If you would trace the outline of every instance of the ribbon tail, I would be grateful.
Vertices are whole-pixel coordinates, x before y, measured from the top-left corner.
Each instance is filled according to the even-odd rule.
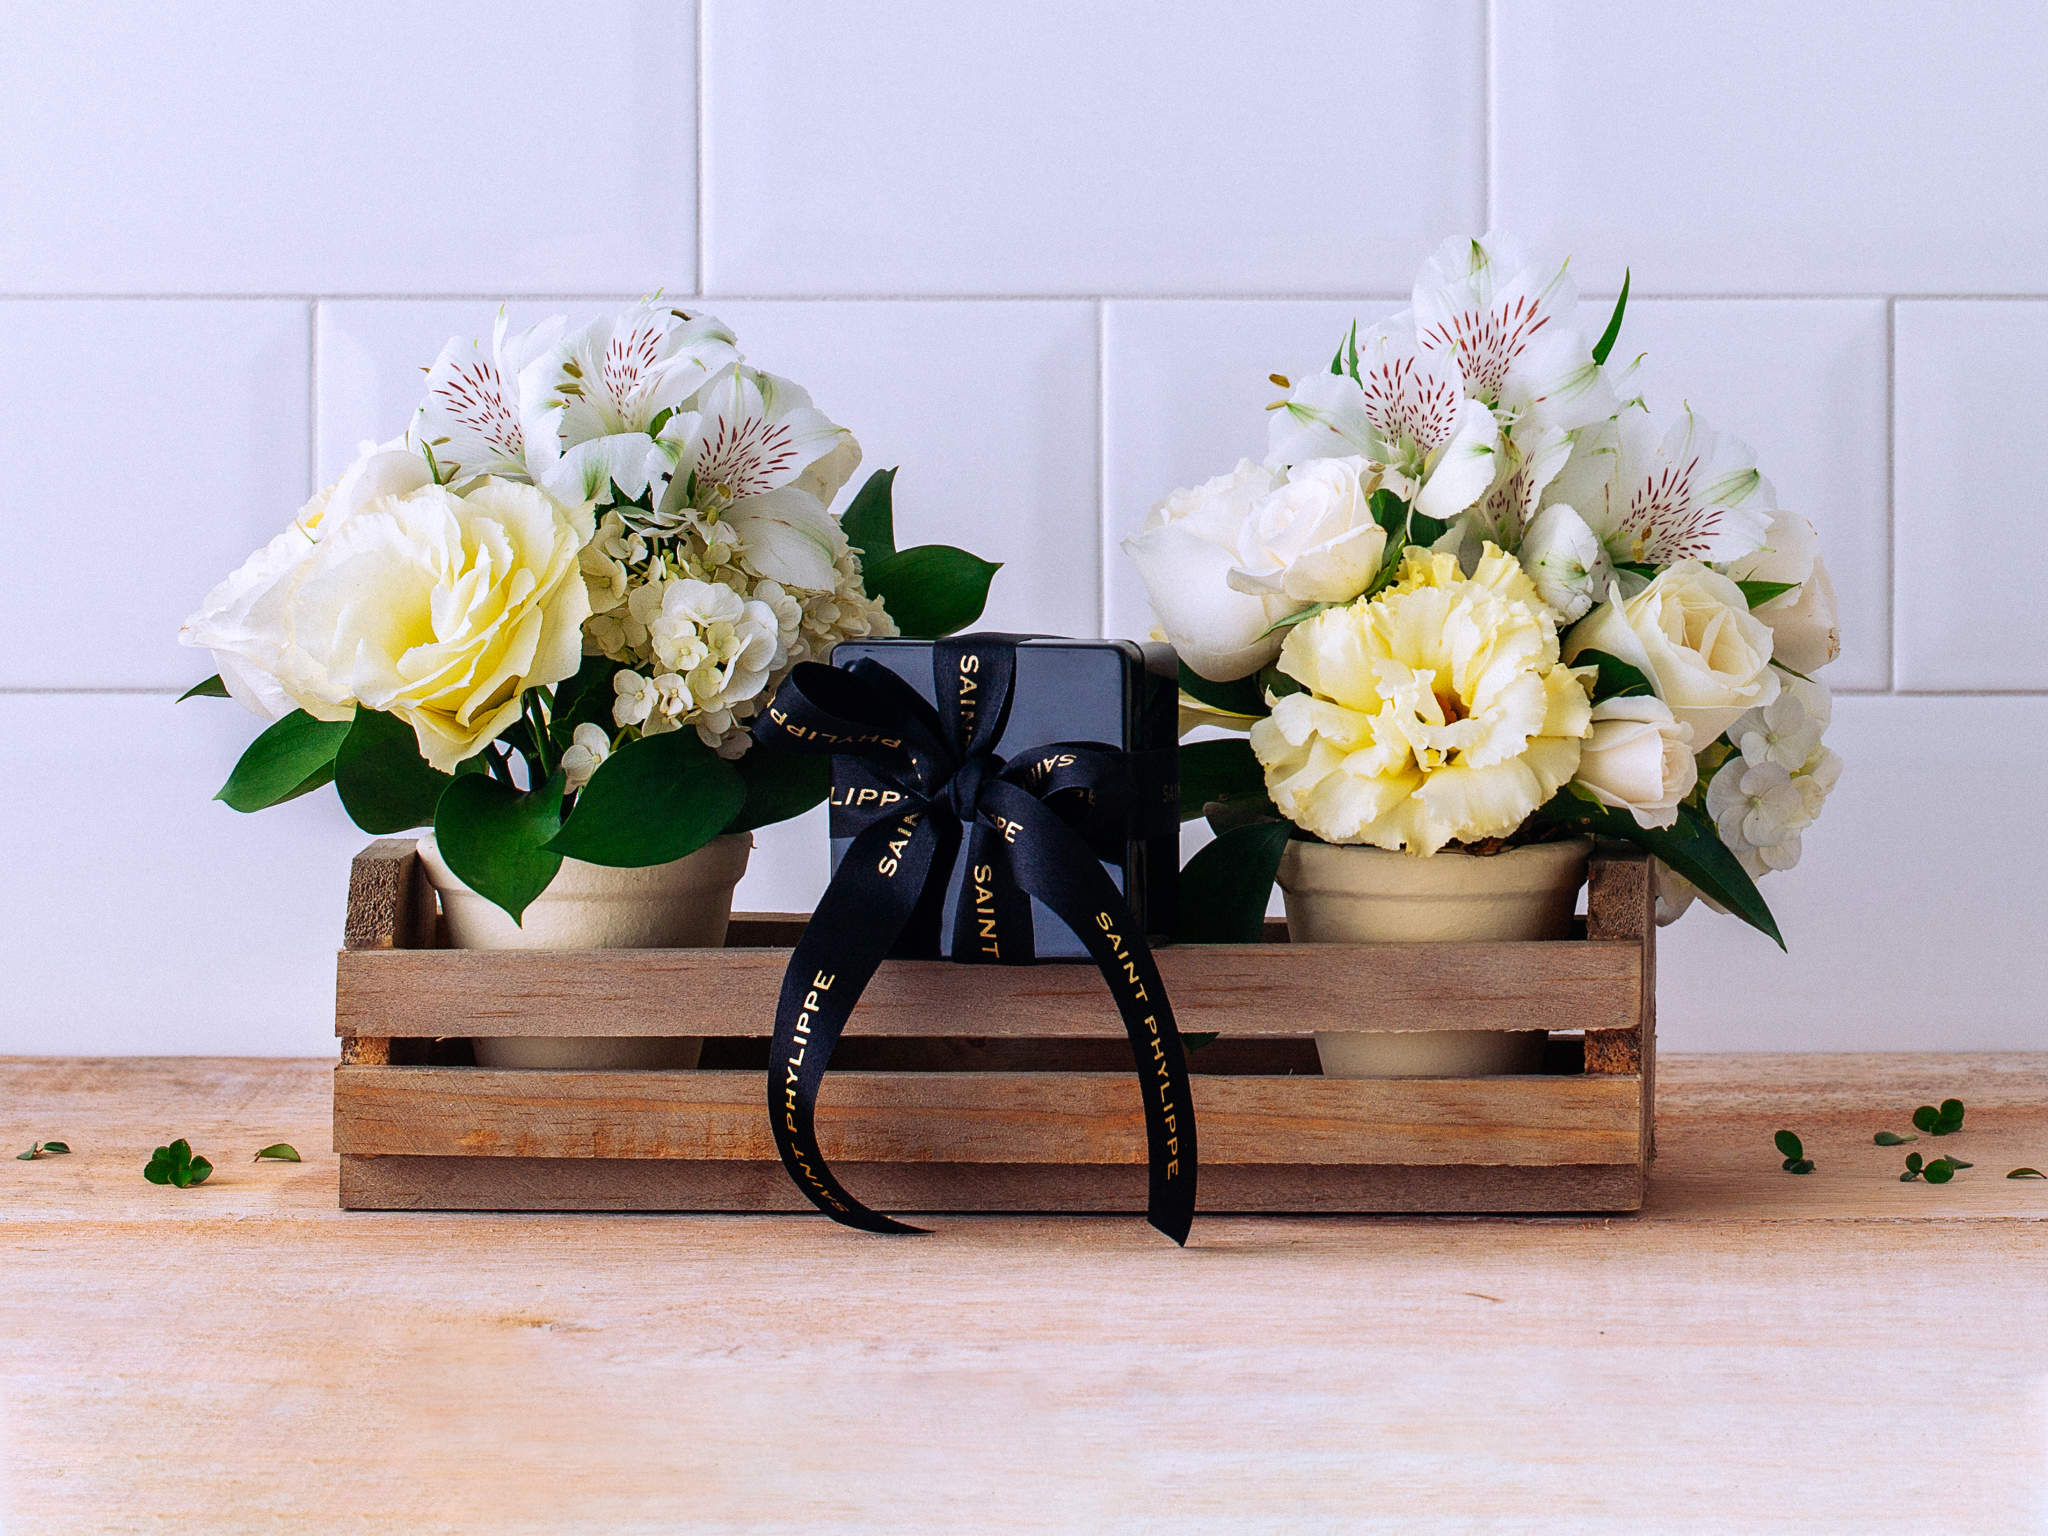
[[[1018,825],[1019,836],[1008,848],[1013,873],[1021,887],[1056,913],[1081,940],[1105,978],[1126,1028],[1141,1086],[1147,1136],[1149,1180],[1148,1222],[1184,1247],[1194,1218],[1198,1165],[1196,1125],[1184,1051],[1167,995],[1150,950],[1130,911],[1083,841],[1028,791],[1004,781],[992,781],[983,790],[986,806]]]
[[[873,1211],[847,1191],[831,1171],[816,1143],[815,1104],[826,1066],[858,999],[917,907],[944,839],[940,827],[919,807],[874,824],[856,838],[792,954],[780,994],[771,1049],[767,1094],[773,1135],[785,1170],[812,1203],[842,1224],[877,1233],[918,1233],[926,1231]]]

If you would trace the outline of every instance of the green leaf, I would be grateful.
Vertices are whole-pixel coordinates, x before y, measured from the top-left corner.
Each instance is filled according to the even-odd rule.
[[[1880,1146],[1893,1146],[1902,1145],[1917,1140],[1917,1136],[1903,1136],[1887,1131],[1881,1131],[1873,1137],[1874,1144]]]
[[[562,854],[546,846],[560,830],[563,777],[557,772],[536,791],[523,792],[487,774],[459,775],[443,794],[435,812],[434,829],[439,850],[452,871],[472,889],[498,905],[518,923],[528,905],[546,889],[560,867]]]
[[[1974,1167],[1974,1163],[1951,1157],[1942,1159],[1947,1162],[1954,1168],[1958,1170]]]
[[[1788,1159],[1784,1165],[1785,1171],[1797,1175],[1805,1175],[1813,1172],[1816,1165],[1811,1159],[1804,1159],[1792,1160]]]
[[[1905,1165],[1908,1171],[1918,1173],[1922,1170],[1923,1164],[1922,1155],[1916,1152],[1907,1154],[1905,1158]]]
[[[1315,616],[1336,605],[1328,602],[1316,602],[1299,611],[1276,620],[1263,631],[1260,638],[1264,638],[1282,630],[1289,629]]]
[[[215,797],[239,812],[250,813],[282,803],[317,788],[332,780],[334,760],[341,744],[351,729],[350,721],[329,722],[316,720],[301,710],[295,710],[265,729],[243,754],[226,783]]]
[[[1619,335],[1629,295],[1631,272],[1625,268],[1624,281],[1608,324],[1592,349],[1592,359],[1597,364],[1604,364],[1611,353]]]
[[[1783,938],[1753,879],[1720,839],[1711,821],[1695,806],[1683,803],[1671,828],[1642,828],[1628,812],[1589,803],[1562,791],[1539,813],[1549,820],[1582,827],[1601,835],[1637,844],[1659,858],[1724,907],[1784,948]]]
[[[888,559],[896,553],[893,526],[893,483],[899,469],[892,467],[872,473],[850,502],[842,519],[842,528],[849,542],[860,556],[864,569],[871,563]]]
[[[1800,1137],[1788,1130],[1780,1130],[1774,1134],[1774,1144],[1783,1157],[1789,1160],[1798,1160],[1804,1156],[1803,1147]]]
[[[1195,854],[1182,872],[1176,940],[1197,943],[1252,943],[1262,939],[1265,909],[1290,830],[1285,822],[1271,821],[1239,827],[1223,833]]]
[[[297,1163],[303,1160],[294,1147],[287,1143],[276,1143],[259,1150],[253,1160],[257,1161],[272,1160]]]
[[[1191,670],[1184,661],[1178,664],[1178,684],[1180,691],[1200,703],[1220,712],[1251,718],[1261,718],[1270,713],[1260,681],[1256,675],[1222,682],[1210,681]]]
[[[1200,817],[1208,804],[1239,793],[1264,793],[1264,772],[1246,739],[1240,737],[1187,744],[1180,747],[1180,819],[1186,821]]]
[[[1579,651],[1572,661],[1573,666],[1594,665],[1597,669],[1593,699],[1600,701],[1610,698],[1654,694],[1654,688],[1645,674],[1637,667],[1609,653],[1592,649]]]
[[[1373,492],[1369,500],[1369,507],[1376,522],[1387,532],[1394,537],[1387,552],[1387,562],[1399,562],[1398,538],[1407,525],[1409,506],[1395,491],[1383,489]]]
[[[1754,580],[1743,580],[1736,583],[1743,593],[1750,609],[1754,609],[1797,587],[1801,583]]]
[[[1939,1111],[1932,1105],[1924,1105],[1913,1112],[1912,1121],[1916,1129],[1924,1133],[1934,1133],[1939,1120]]]
[[[35,1143],[29,1150],[15,1155],[17,1160],[38,1160],[42,1150],[42,1143]]]
[[[939,638],[970,626],[984,611],[991,581],[1001,565],[947,545],[920,545],[862,565],[862,581],[869,594],[881,598],[901,633],[912,638]]]
[[[181,1179],[174,1175],[174,1180],[180,1188],[195,1186],[206,1181],[214,1169],[210,1161],[202,1156],[193,1156],[184,1170],[184,1175]]]
[[[1617,562],[1613,564],[1617,570],[1637,575],[1647,580],[1653,580],[1659,573],[1657,567],[1652,564],[1637,562]]]
[[[1929,1184],[1944,1184],[1952,1179],[1956,1170],[1955,1165],[1948,1159],[1937,1158],[1926,1164],[1923,1170],[1923,1177]]]
[[[825,801],[831,786],[831,761],[824,756],[777,751],[757,745],[733,764],[743,785],[744,800],[725,832],[744,832],[792,818]]]
[[[603,726],[609,736],[613,729],[612,710],[617,696],[612,680],[623,665],[604,656],[586,656],[576,674],[555,686],[552,693],[548,735],[557,754],[569,745],[577,726],[591,722]]]
[[[453,781],[453,776],[432,768],[420,754],[414,729],[395,716],[358,705],[353,721],[334,759],[334,780],[340,800],[354,823],[365,832],[380,835],[431,825],[440,796]]]
[[[573,812],[545,846],[552,853],[612,867],[639,867],[666,863],[696,851],[729,827],[747,799],[740,772],[703,744],[694,730],[684,729],[629,741],[611,754],[578,794]]]
[[[48,1141],[40,1144],[43,1152],[54,1154],[67,1155],[72,1151],[66,1142],[58,1141]]]
[[[2048,1179],[2048,1175],[2037,1169],[2027,1166],[2023,1166],[2012,1170],[2004,1177],[2008,1179]]]
[[[182,702],[195,698],[226,698],[230,697],[221,677],[216,674],[194,685],[179,696],[175,702]]]
[[[1212,1044],[1219,1037],[1217,1032],[1198,1032],[1194,1033],[1183,1033],[1180,1037],[1186,1050],[1191,1053]]]
[[[1953,1130],[1959,1130],[1965,1117],[1965,1105],[1958,1099],[1950,1098],[1944,1100],[1939,1107],[1941,1123]]]
[[[212,1164],[203,1157],[195,1157],[187,1140],[180,1138],[167,1146],[156,1148],[143,1171],[146,1180],[155,1184],[187,1188],[204,1182],[212,1171]]]

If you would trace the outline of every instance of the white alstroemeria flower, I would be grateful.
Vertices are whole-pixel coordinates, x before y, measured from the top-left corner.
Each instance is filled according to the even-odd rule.
[[[454,483],[489,474],[541,483],[560,455],[552,421],[539,402],[540,373],[565,321],[555,316],[519,333],[509,334],[507,315],[500,308],[488,353],[477,340],[450,339],[428,372],[426,395],[416,415],[410,438],[431,451],[443,482]]]
[[[1474,550],[1487,541],[1509,552],[1517,552],[1539,512],[1544,492],[1571,456],[1574,434],[1559,428],[1526,425],[1505,435],[1499,474],[1483,496],[1459,519],[1465,544]]]
[[[1523,536],[1519,557],[1544,601],[1568,624],[1584,616],[1608,591],[1615,573],[1600,540],[1570,506],[1557,502],[1538,512]]]
[[[565,447],[617,434],[647,435],[660,413],[677,409],[722,371],[740,360],[734,333],[713,315],[688,313],[658,300],[647,300],[626,310],[602,316],[554,345],[539,376],[543,392],[540,408],[556,413],[558,431]]]
[[[1480,240],[1454,238],[1441,245],[1419,275],[1413,291],[1414,324],[1423,346],[1455,356],[1468,392],[1501,411],[1508,421],[1566,430],[1605,418],[1614,412],[1613,395],[1576,321],[1577,291],[1564,265],[1549,274],[1532,265],[1516,244],[1492,233]]]
[[[563,751],[560,761],[567,791],[574,792],[581,789],[610,755],[611,743],[609,734],[599,725],[586,721],[575,728],[570,743]]]
[[[656,515],[641,520],[657,530],[699,519],[713,521],[744,499],[790,486],[815,464],[833,454],[850,434],[813,407],[808,393],[790,381],[737,364],[702,390],[691,409],[678,411],[665,426],[657,441],[673,466]]]
[[[838,581],[838,560],[850,550],[842,527],[819,499],[794,484],[741,498],[725,510],[722,521],[737,537],[737,555],[744,569],[788,587],[817,591],[833,591]]]
[[[1644,413],[1630,408],[1603,430],[1582,432],[1568,461],[1550,484],[1545,500],[1571,505],[1598,536],[1614,562],[1665,566],[1690,559],[1718,562],[1734,561],[1760,548],[1771,524],[1776,493],[1756,468],[1753,451],[1738,439],[1712,431],[1688,410],[1662,430]]]
[[[1320,371],[1302,378],[1273,413],[1269,434],[1269,463],[1294,464],[1317,458],[1361,456],[1408,478],[1419,486],[1411,506],[1418,514],[1449,522],[1475,503],[1498,477],[1502,444],[1499,429],[1486,405],[1468,394],[1454,355],[1421,347],[1409,318],[1403,314],[1374,328],[1357,339],[1357,377]]]

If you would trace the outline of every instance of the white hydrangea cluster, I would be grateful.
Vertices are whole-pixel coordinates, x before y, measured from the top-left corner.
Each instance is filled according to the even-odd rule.
[[[836,580],[830,590],[795,589],[756,571],[725,525],[714,523],[651,539],[615,511],[606,514],[581,560],[594,611],[584,630],[589,650],[626,665],[614,678],[614,724],[651,736],[691,725],[705,743],[729,759],[743,755],[749,742],[746,726],[797,662],[825,657],[840,639],[896,633],[881,603],[864,593],[856,556],[842,547],[832,568]]]
[[[1813,824],[1841,772],[1841,758],[1821,741],[1831,717],[1831,696],[1824,685],[1787,674],[1777,700],[1742,715],[1727,733],[1736,750],[1709,783],[1705,803],[1723,841],[1753,877],[1793,867],[1800,860],[1802,831]]]

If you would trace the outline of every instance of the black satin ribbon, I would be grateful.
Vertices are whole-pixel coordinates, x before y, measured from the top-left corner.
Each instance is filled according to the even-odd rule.
[[[813,1203],[843,1224],[874,1232],[922,1231],[869,1209],[843,1187],[827,1165],[815,1140],[815,1104],[823,1076],[849,1015],[881,962],[911,925],[934,921],[964,835],[967,867],[956,904],[950,958],[974,963],[1026,963],[1031,957],[1030,899],[1034,897],[1074,931],[1104,976],[1126,1028],[1142,1090],[1149,1164],[1148,1221],[1182,1245],[1192,1224],[1197,1172],[1196,1132],[1183,1048],[1163,984],[1141,930],[1097,857],[1104,840],[1132,815],[1138,797],[1125,752],[1097,742],[1056,742],[1001,758],[993,751],[1007,720],[1016,664],[1013,637],[971,636],[933,644],[937,710],[891,670],[865,659],[846,669],[800,663],[753,730],[761,746],[856,758],[863,766],[860,827],[793,953],[780,996],[770,1059],[768,1101],[777,1150],[792,1179]]]

